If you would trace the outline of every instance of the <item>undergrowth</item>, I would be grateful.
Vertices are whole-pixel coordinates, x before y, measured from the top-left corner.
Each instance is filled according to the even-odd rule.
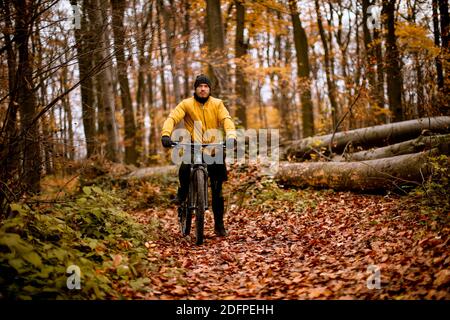
[[[6,299],[116,299],[125,298],[122,294],[124,288],[146,291],[151,289],[147,285],[150,281],[144,275],[155,266],[148,262],[145,241],[157,235],[158,222],[143,225],[137,222],[123,210],[127,205],[117,192],[103,190],[95,186],[85,186],[80,193],[64,202],[53,205],[31,207],[25,204],[11,204],[13,216],[3,221],[0,227],[0,294]],[[73,266],[81,271],[80,283],[81,289],[68,289],[74,287]]]

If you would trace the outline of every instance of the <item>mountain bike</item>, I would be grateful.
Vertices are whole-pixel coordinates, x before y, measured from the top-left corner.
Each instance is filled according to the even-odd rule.
[[[202,245],[204,238],[204,219],[205,211],[208,210],[208,176],[207,165],[204,160],[202,148],[210,146],[221,147],[225,150],[226,146],[222,143],[211,143],[207,144],[193,143],[187,143],[173,142],[172,147],[183,146],[190,147],[191,151],[194,156],[194,163],[190,162],[190,170],[189,191],[185,201],[181,205],[182,210],[179,216],[179,222],[181,230],[183,236],[187,236],[190,234],[192,221],[192,217],[195,216],[196,236],[196,245]]]

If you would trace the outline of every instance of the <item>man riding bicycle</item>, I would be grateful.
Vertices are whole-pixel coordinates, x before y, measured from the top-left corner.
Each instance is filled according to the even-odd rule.
[[[215,98],[210,95],[211,89],[211,84],[209,79],[204,74],[197,76],[194,85],[194,95],[180,102],[167,118],[164,123],[161,135],[162,144],[165,148],[169,148],[173,146],[173,142],[170,137],[175,126],[182,120],[184,120],[185,127],[193,138],[195,134],[200,134],[202,140],[194,142],[211,143],[215,137],[210,138],[204,135],[206,131],[212,129],[219,129],[223,127],[226,135],[227,146],[234,146],[236,139],[236,133],[235,126],[228,111],[224,105],[222,100]],[[222,183],[227,180],[227,171],[225,161],[221,163],[215,163],[207,165],[208,174],[210,178],[212,194],[212,206],[214,217],[215,233],[219,236],[226,236],[227,233],[225,229],[223,220],[224,212],[224,199],[222,193]],[[190,175],[190,164],[182,163],[179,169],[179,177],[180,185],[177,194],[178,213],[183,209],[182,204],[188,196]],[[199,129],[194,125],[194,122],[201,122],[201,134],[194,131]]]

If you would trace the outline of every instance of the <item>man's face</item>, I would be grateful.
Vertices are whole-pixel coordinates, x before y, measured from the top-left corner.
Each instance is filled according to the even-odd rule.
[[[206,98],[208,97],[210,93],[210,89],[208,85],[203,83],[199,85],[198,85],[196,89],[195,90],[196,94],[201,98]]]

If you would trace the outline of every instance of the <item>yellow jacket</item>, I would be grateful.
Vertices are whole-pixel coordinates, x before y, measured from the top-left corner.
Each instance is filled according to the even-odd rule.
[[[184,119],[185,128],[190,132],[192,140],[199,141],[201,140],[197,137],[203,137],[202,142],[205,143],[211,143],[219,140],[217,136],[213,134],[205,134],[206,131],[212,129],[225,129],[226,138],[232,138],[236,139],[236,131],[235,126],[228,111],[225,107],[222,100],[210,96],[206,103],[203,106],[193,97],[188,98],[179,103],[174,110],[173,109],[166,120],[165,120],[162,131],[161,136],[171,136],[173,129],[180,121]],[[194,122],[196,122],[196,126],[194,131]],[[201,122],[201,135],[199,128]]]

